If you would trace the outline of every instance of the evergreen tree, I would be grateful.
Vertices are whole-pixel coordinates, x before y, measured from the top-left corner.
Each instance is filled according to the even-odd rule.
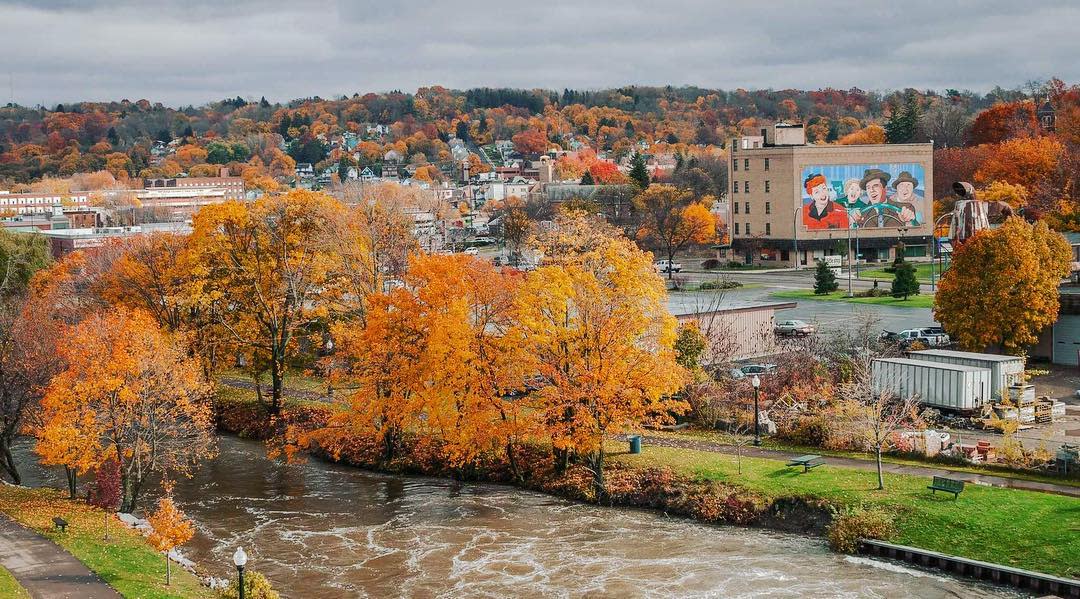
[[[920,286],[916,276],[916,270],[913,264],[902,260],[895,268],[895,276],[891,286],[891,296],[898,298],[902,297],[906,301],[910,295],[918,295],[920,292]]]
[[[160,129],[156,136],[156,140],[167,144],[172,141],[172,136],[168,129]]]
[[[905,100],[904,105],[895,109],[885,126],[886,141],[891,144],[912,142],[916,133],[921,111],[918,98],[914,92],[909,92]]]
[[[631,168],[629,172],[629,178],[635,182],[639,188],[643,190],[647,188],[650,183],[650,179],[643,155],[639,152],[635,152],[634,156],[631,159]]]
[[[110,127],[107,133],[107,139],[114,148],[120,145],[120,139],[118,134],[114,127]]]
[[[288,131],[292,126],[292,122],[291,117],[287,114],[285,114],[279,123],[278,132],[283,138],[288,139],[289,137]]]
[[[350,163],[348,158],[343,155],[338,164],[338,172],[339,180],[344,183],[348,178],[348,170],[350,166]]]
[[[817,264],[815,275],[814,293],[818,295],[824,295],[838,290],[839,285],[831,268],[823,260],[819,260]]]
[[[586,170],[580,182],[581,185],[596,185],[592,175],[590,171]]]

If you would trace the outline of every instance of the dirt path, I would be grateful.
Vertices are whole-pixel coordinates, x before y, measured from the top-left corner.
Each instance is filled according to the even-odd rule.
[[[1076,497],[1080,497],[1080,487],[977,473],[951,470],[946,467],[916,466],[891,463],[883,463],[883,471],[891,473],[926,477],[941,476],[964,481],[969,483],[1050,493]],[[735,447],[710,441],[683,439],[643,435],[642,444],[711,452],[733,455],[737,452]],[[826,467],[830,465],[863,470],[876,470],[876,465],[874,461],[843,457],[824,456]],[[743,447],[743,455],[762,458],[786,460],[803,454],[794,452],[767,449],[752,447]]]
[[[0,562],[29,593],[31,597],[46,599],[121,599],[121,595],[72,555],[48,539],[16,523],[7,517],[0,514]]]

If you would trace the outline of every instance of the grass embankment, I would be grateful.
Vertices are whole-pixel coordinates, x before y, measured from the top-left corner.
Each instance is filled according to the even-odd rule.
[[[643,454],[627,455],[624,443],[612,441],[608,446],[611,453],[609,484],[612,505],[651,507],[712,522],[755,523],[791,530],[821,530],[814,526],[801,527],[799,522],[778,522],[770,516],[773,507],[788,501],[812,506],[824,503],[838,511],[860,507],[877,509],[893,517],[897,533],[890,541],[956,555],[1068,577],[1080,576],[1080,566],[1074,558],[1080,551],[1080,503],[1075,498],[1019,490],[969,485],[955,502],[949,495],[930,494],[928,477],[886,474],[886,491],[877,491],[875,471],[827,465],[803,475],[800,469],[786,467],[783,460],[742,457],[742,474],[738,473],[736,456],[712,452],[645,445]],[[587,490],[589,476],[571,473],[560,479],[544,469],[542,452],[532,454],[524,487],[575,499],[595,500]],[[441,476],[458,476],[453,471],[434,465],[434,460],[405,459],[392,470]],[[221,388],[218,396],[232,411],[253,413],[253,392]],[[471,471],[468,479],[512,482],[482,468]],[[230,418],[221,428],[231,430],[230,426],[256,419],[250,416]],[[676,476],[667,480],[656,473],[668,469]],[[290,402],[295,409],[313,405],[308,402]],[[349,463],[376,468],[381,466],[345,460]],[[796,510],[794,518],[814,516]],[[252,433],[265,432],[265,428],[251,427]]]
[[[817,295],[811,290],[790,290],[774,292],[770,295],[777,298],[809,300],[818,301],[838,301],[859,304],[875,305],[908,308],[933,308],[934,295],[919,295],[911,296],[906,300],[890,296],[874,297],[847,297],[847,291],[838,291],[823,295]]]
[[[1076,487],[1080,487],[1080,478],[1047,475],[1036,472],[1011,469],[1006,466],[993,466],[953,463],[892,454],[887,454],[883,456],[883,463],[943,469],[953,471],[1040,482]],[[818,447],[797,445],[778,442],[770,438],[762,439],[764,448],[797,453],[849,458],[870,462],[875,460],[874,454],[867,452],[825,449]],[[691,428],[679,431],[649,431],[647,435],[692,441],[705,441],[723,444],[728,442],[726,436],[718,432]]]
[[[104,541],[104,512],[83,502],[68,500],[65,494],[55,489],[30,489],[18,487],[0,486],[0,510],[21,524],[47,537],[72,554],[124,596],[142,599],[209,599],[216,596],[211,590],[203,586],[196,577],[179,567],[172,568],[172,585],[165,586],[165,559],[163,554],[153,549],[140,533],[124,526],[118,521],[109,522],[110,540]],[[58,515],[69,522],[66,533],[56,531],[51,519]]]
[[[15,579],[9,571],[0,566],[0,597],[7,599],[29,599],[29,594]]]
[[[891,281],[895,278],[895,273],[886,271],[884,266],[880,268],[875,268],[860,270],[859,277],[861,280],[876,279]],[[930,284],[930,263],[915,263],[916,277],[920,283]],[[934,273],[935,279],[939,279],[941,274],[939,266],[935,264],[934,269]]]
[[[1075,498],[1020,490],[968,485],[956,501],[948,494],[931,495],[928,478],[886,473],[886,491],[877,491],[876,472],[823,466],[804,474],[800,468],[787,468],[782,460],[742,457],[742,475],[738,473],[736,456],[686,449],[646,446],[639,455],[621,454],[614,457],[617,461],[635,467],[670,467],[678,473],[700,480],[725,482],[771,498],[798,497],[824,500],[838,508],[873,507],[895,516],[897,535],[890,541],[920,548],[1067,577],[1080,577],[1080,564],[1075,559],[1080,553],[1080,503]]]

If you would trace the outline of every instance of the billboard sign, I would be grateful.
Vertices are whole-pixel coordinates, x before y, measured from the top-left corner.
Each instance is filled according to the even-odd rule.
[[[925,193],[925,171],[923,165],[918,163],[811,165],[803,168],[801,196],[802,222],[804,229],[809,231],[847,228],[882,229],[920,226],[933,214]]]

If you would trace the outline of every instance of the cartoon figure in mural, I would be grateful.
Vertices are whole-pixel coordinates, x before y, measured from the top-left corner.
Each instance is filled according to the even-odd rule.
[[[899,218],[900,207],[891,201],[887,193],[887,184],[891,178],[891,174],[876,168],[866,169],[860,183],[867,196],[867,207],[860,212],[859,226],[864,228],[873,227],[895,226]]]
[[[803,223],[809,230],[830,229],[843,229],[849,226],[848,214],[844,207],[832,199],[831,189],[827,180],[822,174],[816,173],[809,176],[804,182],[804,186],[812,201],[803,206]]]
[[[892,201],[899,209],[899,218],[904,226],[916,226],[920,223],[917,220],[917,208],[919,200],[915,193],[915,189],[920,182],[907,171],[902,171],[892,185],[896,193]]]

